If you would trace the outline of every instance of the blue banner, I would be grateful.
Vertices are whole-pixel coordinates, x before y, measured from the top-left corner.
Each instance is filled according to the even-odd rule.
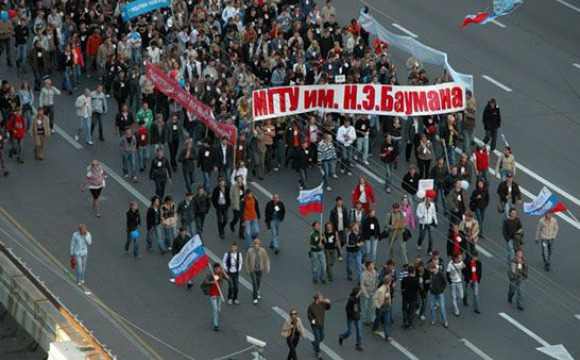
[[[124,21],[128,21],[135,17],[148,12],[153,11],[159,8],[164,7],[170,6],[170,0],[137,0],[130,3],[125,4],[121,9],[122,17]]]

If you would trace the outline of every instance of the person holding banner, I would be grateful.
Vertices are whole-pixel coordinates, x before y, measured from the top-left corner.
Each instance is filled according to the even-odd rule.
[[[558,234],[559,226],[557,220],[553,217],[551,213],[546,213],[539,221],[536,230],[536,238],[535,242],[537,243],[541,241],[542,252],[542,256],[544,264],[545,271],[550,271],[550,267],[551,265],[550,260],[552,253],[553,244]]]
[[[356,135],[355,128],[352,126],[349,118],[345,118],[343,125],[338,128],[336,139],[340,146],[341,160],[341,173],[344,174],[345,170],[350,177],[352,174],[352,163],[351,165],[353,154],[353,145],[356,139]]]

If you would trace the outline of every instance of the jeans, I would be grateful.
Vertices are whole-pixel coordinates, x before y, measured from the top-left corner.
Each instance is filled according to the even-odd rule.
[[[304,189],[306,188],[307,176],[307,168],[300,168],[299,170],[298,168],[299,176],[299,183],[300,187]]]
[[[280,222],[276,219],[272,219],[270,223],[270,229],[272,234],[272,238],[271,247],[272,247],[276,250],[280,249],[279,248],[279,241],[278,237],[279,231]]]
[[[340,335],[341,338],[346,339],[350,336],[352,332],[352,328],[354,327],[356,332],[356,345],[357,347],[361,346],[362,339],[361,338],[361,324],[360,320],[347,319],[347,330],[345,333],[341,334]]]
[[[474,311],[479,311],[479,283],[477,282],[471,282],[467,284],[466,285],[465,290],[465,294],[464,295],[466,300],[468,299],[470,289],[473,293],[473,302],[472,306]]]
[[[131,235],[131,231],[127,231],[127,235],[125,244],[124,248],[128,253],[131,242],[133,242],[133,255],[136,257],[140,256],[139,255],[139,250],[138,239],[133,239]]]
[[[480,235],[483,235],[483,224],[485,217],[485,209],[476,208],[475,212],[476,218],[479,224],[480,230]]]
[[[505,181],[507,177],[507,175],[512,171],[505,169],[501,169],[503,170],[499,170],[499,173],[501,181]]]
[[[161,199],[163,199],[164,198],[165,190],[167,179],[159,179],[157,178],[153,181],[155,181],[155,194]]]
[[[542,252],[542,256],[545,268],[549,270],[550,264],[550,258],[552,254],[553,242],[554,239],[542,239],[541,242]]]
[[[332,164],[333,160],[325,160],[321,163],[323,182],[323,187],[325,187],[325,188],[329,186],[329,177],[333,174],[331,170],[332,168]]]
[[[84,282],[85,276],[86,265],[87,259],[87,255],[83,255],[81,256],[75,255],[74,258],[75,258],[77,277],[77,283],[79,283]]]
[[[489,183],[489,169],[484,169],[486,170],[480,170],[478,176],[478,177],[482,179],[487,183]]]
[[[368,260],[373,261],[371,262],[376,263],[376,258],[378,241],[376,237],[372,236],[371,235],[371,239],[365,240],[365,259]]]
[[[472,147],[471,146],[473,139],[473,129],[462,129],[461,133],[463,137],[463,153],[469,154],[470,155],[472,151]]]
[[[446,149],[448,160],[449,165],[451,166],[456,164],[456,155],[455,146],[448,146],[444,149]]]
[[[368,159],[369,147],[369,139],[366,135],[365,137],[360,137],[356,139],[357,153],[361,155],[362,157],[362,161],[367,163]]]
[[[183,165],[182,169],[186,190],[192,192],[192,185],[195,181],[194,172],[194,168],[189,169]]]
[[[372,327],[373,331],[379,330],[379,325],[382,321],[383,325],[383,330],[385,338],[388,339],[390,336],[391,327],[392,313],[392,308],[389,306],[384,306],[375,310],[376,317]]]
[[[228,294],[227,296],[228,300],[232,300],[233,301],[238,299],[239,287],[239,273],[230,273],[228,272],[229,279],[228,284]]]
[[[124,176],[128,176],[132,178],[136,177],[136,170],[135,157],[136,153],[134,152],[131,152],[127,153],[122,153],[122,166],[123,174]]]
[[[42,84],[43,78],[45,74],[45,69],[40,67],[34,70],[33,71],[34,80],[35,90],[36,90],[40,91]],[[48,116],[48,114],[46,113],[44,114]]]
[[[91,118],[92,117],[89,116],[85,117],[81,117],[80,120],[79,126],[75,134],[76,136],[80,136],[81,132],[85,131],[86,138],[86,142],[88,143],[92,142],[91,129]]]
[[[403,327],[412,327],[414,314],[416,307],[416,300],[410,300],[403,298],[402,301],[403,323]]]
[[[147,231],[147,238],[146,240],[147,244],[147,248],[148,250],[152,249],[152,243],[154,237],[156,242],[156,243],[160,252],[164,253],[163,252],[167,251],[167,250],[163,242],[163,234],[162,230],[161,225],[156,225]]]
[[[430,320],[431,322],[435,322],[435,307],[436,303],[439,303],[440,315],[442,320],[444,324],[448,323],[446,315],[444,293],[438,294],[434,294],[431,292],[429,292],[429,298],[430,316]]]
[[[99,138],[100,140],[104,140],[103,133],[103,123],[102,125],[103,114],[101,113],[94,112],[92,115],[92,119],[90,131],[92,136],[93,132],[97,125],[98,125],[99,131]]]
[[[218,232],[220,236],[221,237],[225,236],[225,228],[227,224],[228,220],[228,207],[225,205],[219,205],[216,209],[217,222],[218,228]]]
[[[524,303],[523,288],[523,279],[519,278],[521,279],[518,279],[510,280],[509,287],[508,298],[511,302],[512,297],[513,299],[514,294],[516,295],[516,299],[517,307],[519,308],[523,308]]]
[[[314,340],[312,343],[315,353],[318,354],[320,353],[320,343],[322,343],[324,339],[324,328],[320,326],[313,324],[311,324],[312,333],[313,333]]]
[[[326,249],[324,250],[326,262],[326,274],[327,278],[329,281],[333,281],[333,268],[335,260],[335,249]]]
[[[22,72],[26,73],[26,68],[28,60],[27,61],[28,51],[28,47],[27,43],[23,43],[25,44],[17,44],[16,47],[16,62],[17,66]]]
[[[193,223],[191,222],[185,221],[182,217],[181,219],[181,227],[182,227],[186,228],[187,232],[190,236],[193,236],[198,233]]]
[[[396,162],[386,162],[388,163],[384,163],[385,167],[385,189],[386,189],[390,188],[392,184],[393,174],[395,163]]]
[[[446,201],[445,191],[443,187],[441,187],[437,189],[436,194],[437,197],[434,202],[436,206],[437,204],[437,200],[440,198],[444,216],[446,216],[448,211],[447,200]]]
[[[173,226],[169,227],[163,227],[163,229],[165,245],[168,249],[170,246],[171,248],[173,240],[178,236],[177,226]]]
[[[11,150],[10,150],[13,155],[17,155],[16,156],[19,161],[21,159],[22,141],[24,139],[15,139],[14,136],[11,140]]]
[[[82,72],[81,65],[79,64],[74,64],[72,69],[73,73],[74,83],[75,81],[75,86],[79,85],[82,79]]]
[[[207,194],[211,194],[211,172],[202,171],[203,179],[203,185],[205,190]]]
[[[459,310],[458,303],[462,300],[464,296],[463,289],[463,284],[460,280],[460,282],[453,282],[450,284],[450,288],[452,301],[452,305],[453,311],[455,315],[459,315]]]
[[[250,274],[251,275],[252,283],[252,295],[254,300],[257,300],[258,298],[261,285],[261,283],[262,271],[255,271]]]
[[[311,265],[312,279],[314,283],[321,281],[325,281],[326,262],[325,253],[321,250],[319,251],[310,251],[309,255],[310,257]]]
[[[6,58],[7,64],[11,65],[12,64],[11,57],[12,59],[11,52],[11,47],[12,49],[11,41],[11,37],[8,37],[10,38],[0,40],[0,57],[5,49],[6,53]]]
[[[496,148],[497,136],[497,129],[494,130],[485,130],[485,137],[483,141],[483,142],[487,144],[491,139],[491,145],[490,145],[492,153],[495,148]]]
[[[432,253],[432,235],[431,226],[427,224],[420,224],[419,227],[419,233],[418,244],[419,248],[422,245],[425,235],[426,232],[428,236],[428,253]]]
[[[361,262],[362,258],[361,250],[357,250],[359,251],[353,252],[347,251],[346,268],[347,279],[352,281],[352,266],[354,262],[356,270],[356,283],[360,283],[362,272],[362,266]]]
[[[143,145],[145,146],[139,146],[138,148],[139,162],[139,168],[140,170],[144,170],[147,168],[147,164],[149,161],[150,154],[150,150],[148,145]]]
[[[233,170],[232,170],[231,166],[223,165],[223,163],[219,169],[219,175],[217,176],[224,177],[225,180],[226,178],[226,183],[229,183],[232,173]]]
[[[508,263],[513,260],[514,256],[515,258],[514,245],[514,241],[513,239],[509,239],[506,243],[506,256]]]
[[[67,92],[72,93],[74,86],[73,82],[71,79],[71,74],[72,70],[70,66],[66,66],[63,74],[64,76],[62,86]]]
[[[368,298],[364,295],[361,296],[361,319],[364,324],[369,324],[374,322],[375,318],[375,314],[373,306],[372,297],[372,292]]]
[[[196,213],[195,216],[195,218],[196,232],[201,236],[203,232],[204,225],[206,213]]]
[[[212,309],[212,315],[211,322],[212,320],[212,325],[214,328],[219,326],[219,319],[221,308],[221,300],[220,296],[212,296],[211,298],[210,296],[210,301]]]
[[[259,226],[258,219],[253,219],[255,220],[244,220],[245,236],[247,248],[250,248],[253,244],[253,240],[257,238],[259,234]]]
[[[352,162],[353,152],[353,148],[352,146],[348,146],[340,145],[342,163],[341,164],[341,169],[346,171],[351,172]]]

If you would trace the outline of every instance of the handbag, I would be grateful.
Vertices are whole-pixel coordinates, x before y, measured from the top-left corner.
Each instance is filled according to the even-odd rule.
[[[380,236],[381,234],[381,239],[384,239],[389,238],[391,229],[385,229],[381,232]]]
[[[75,259],[73,255],[71,255],[70,258],[70,265],[71,269],[75,269],[76,265]]]
[[[403,239],[405,242],[409,240],[410,238],[411,240],[412,235],[411,231],[407,228],[405,228],[403,232]]]
[[[475,199],[471,199],[469,203],[469,207],[472,212],[475,212],[476,210],[476,203]]]

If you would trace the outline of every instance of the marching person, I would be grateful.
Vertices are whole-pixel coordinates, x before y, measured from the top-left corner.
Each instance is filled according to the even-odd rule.
[[[55,132],[54,127],[54,117],[55,113],[54,108],[54,95],[61,95],[61,92],[57,88],[53,86],[50,78],[45,78],[44,85],[40,91],[39,102],[39,106],[45,108],[45,113],[49,118],[51,131],[54,135]],[[44,60],[49,61],[45,58]]]
[[[367,260],[364,264],[364,269],[362,274],[360,286],[362,293],[360,300],[361,302],[361,319],[364,325],[370,325],[373,323],[375,316],[373,309],[372,302],[372,298],[378,286],[378,274],[375,268],[375,264],[372,262]]]
[[[485,218],[485,211],[489,204],[489,193],[488,189],[487,184],[484,180],[480,179],[476,182],[476,186],[470,197],[470,210],[475,211],[476,218],[479,224],[479,235],[483,237],[483,222]]]
[[[329,184],[329,180],[330,176],[337,177],[335,173],[335,164],[337,157],[336,150],[333,143],[331,134],[324,134],[323,140],[319,142],[317,149],[317,161],[322,171],[323,181],[323,186],[327,192],[332,190]]]
[[[17,107],[14,112],[7,120],[6,124],[6,128],[7,132],[9,132],[11,140],[11,148],[9,152],[10,159],[14,155],[16,155],[18,163],[24,163],[21,157],[22,147],[22,142],[25,136],[26,132],[26,125],[24,117],[22,115],[22,109],[19,107]]]
[[[274,251],[277,255],[280,251],[279,241],[278,237],[280,224],[284,221],[285,213],[285,207],[278,194],[274,194],[271,201],[266,204],[265,211],[265,220],[267,227],[271,230],[272,236],[272,240],[270,244],[270,248],[275,250]]]
[[[81,190],[84,191],[88,187],[91,194],[93,198],[92,204],[92,208],[95,213],[97,217],[100,217],[100,204],[99,200],[102,190],[105,186],[105,180],[106,176],[103,169],[100,164],[98,160],[93,160],[87,168],[87,173],[83,182],[81,186]]]
[[[262,274],[266,273],[267,275],[270,271],[270,261],[267,251],[261,246],[261,242],[258,238],[253,241],[253,247],[249,248],[246,254],[244,262],[245,264],[246,273],[251,276],[252,282],[252,288],[253,304],[257,306],[258,302],[261,297],[260,292]]]
[[[419,173],[423,179],[427,179],[429,175],[431,161],[434,159],[434,150],[433,145],[429,139],[427,138],[426,134],[421,134],[419,144],[416,149],[417,159],[419,169]]]
[[[436,324],[435,312],[437,304],[439,305],[441,320],[446,328],[448,327],[448,323],[446,315],[445,302],[444,292],[447,284],[445,277],[437,264],[433,261],[429,262],[429,267],[431,282],[429,292],[430,321],[431,326]]]
[[[509,210],[508,217],[503,221],[502,230],[503,237],[506,242],[506,256],[508,262],[512,261],[514,257],[514,251],[520,249],[521,245],[518,240],[521,240],[523,236],[523,226],[518,216],[517,218],[517,211],[513,208]]]
[[[249,249],[252,245],[252,241],[256,239],[259,234],[259,221],[260,217],[259,206],[257,198],[253,194],[250,188],[245,190],[243,202],[242,200],[241,205],[240,211],[242,216],[242,220],[245,232],[246,245]]]
[[[378,242],[382,240],[380,234],[381,233],[379,221],[376,217],[375,210],[371,209],[369,212],[367,217],[363,220],[361,225],[362,231],[362,236],[365,243],[364,254],[365,260],[369,260],[374,263],[376,262]]]
[[[329,218],[334,228],[338,234],[338,239],[340,242],[337,246],[337,250],[339,258],[339,262],[343,260],[342,256],[341,249],[346,243],[346,237],[348,228],[350,227],[348,210],[343,205],[343,201],[342,197],[338,196],[335,200],[336,204],[334,208],[330,212]]]
[[[425,200],[417,205],[416,213],[419,223],[419,236],[417,245],[417,249],[421,250],[422,245],[426,232],[428,236],[428,247],[427,251],[431,256],[433,243],[431,227],[437,227],[438,221],[437,217],[437,213],[435,204],[431,203],[431,197],[436,192],[432,191],[433,194],[430,193],[425,195]]]
[[[194,144],[193,139],[189,138],[185,141],[185,147],[181,151],[178,157],[178,162],[181,163],[185,184],[187,191],[192,192],[192,185],[195,179],[194,175],[195,171],[195,165]]]
[[[492,151],[496,149],[497,135],[498,130],[501,126],[501,116],[499,107],[496,103],[496,100],[492,98],[488,102],[484,110],[482,122],[483,122],[485,133],[485,137],[483,141],[486,144],[491,141],[490,146],[491,146],[490,150]]]
[[[486,146],[482,145],[478,145],[474,150],[472,154],[471,160],[473,161],[476,174],[477,174],[478,180],[482,180],[488,183],[489,181],[489,153]]]
[[[92,119],[90,131],[92,137],[92,133],[98,124],[99,130],[99,140],[104,142],[103,131],[103,116],[107,113],[108,109],[106,97],[105,93],[103,91],[103,86],[101,84],[97,85],[97,86],[95,91],[91,92]]]
[[[227,297],[228,301],[228,305],[234,304],[239,305],[240,301],[238,300],[239,288],[239,277],[242,270],[243,262],[243,256],[239,250],[236,242],[234,242],[231,247],[231,250],[225,253],[222,259],[222,266],[225,270],[229,278],[228,283],[228,293]]]
[[[35,159],[40,161],[44,160],[44,149],[46,144],[46,140],[53,134],[50,130],[50,121],[48,117],[44,113],[44,108],[40,106],[37,110],[37,114],[32,117],[32,123],[30,129],[30,134],[33,139],[34,143],[34,151]]]
[[[455,182],[452,190],[448,193],[447,198],[447,203],[449,207],[449,215],[450,225],[459,224],[461,221],[465,212],[469,210],[469,199],[466,191],[462,187],[462,181],[458,179]]]
[[[84,284],[87,258],[88,254],[88,248],[92,243],[92,237],[85,224],[80,224],[77,231],[75,231],[72,235],[70,246],[70,255],[74,257],[74,261],[76,265],[77,274],[76,281],[77,285],[80,286]]]
[[[356,340],[355,349],[359,351],[363,351],[364,350],[361,345],[362,341],[361,336],[362,331],[360,318],[361,318],[361,307],[360,299],[362,292],[361,288],[357,284],[352,290],[349,296],[346,307],[347,331],[339,335],[339,343],[342,347],[344,340],[348,338],[351,334],[353,325],[356,332]]]
[[[468,211],[464,214],[464,218],[461,222],[459,226],[460,232],[464,233],[466,238],[467,243],[466,245],[467,257],[469,257],[476,252],[476,246],[479,239],[480,230],[478,221],[474,218],[472,212]]]
[[[244,198],[244,194],[246,189],[243,176],[239,175],[233,184],[230,189],[230,202],[233,212],[233,218],[229,225],[232,232],[235,232],[235,226],[239,223],[238,237],[243,240],[244,236],[243,227],[243,222],[241,214],[241,210],[243,203]]]
[[[373,306],[375,309],[376,316],[372,328],[373,332],[378,332],[380,323],[382,322],[383,326],[384,337],[387,342],[392,342],[392,338],[390,336],[392,316],[392,298],[391,294],[392,276],[389,274],[385,276],[382,286],[381,284],[373,296]]]
[[[402,305],[403,319],[403,327],[407,329],[412,329],[413,323],[413,319],[416,307],[419,294],[419,286],[420,284],[419,279],[416,275],[416,268],[412,265],[407,268],[407,276],[404,277],[401,282]]]
[[[215,149],[211,145],[211,140],[208,138],[204,138],[203,141],[202,146],[199,150],[198,154],[197,165],[201,169],[203,177],[204,187],[206,193],[210,193],[211,189],[210,187],[211,179],[211,173],[217,170],[217,157],[215,153]]]
[[[178,234],[172,239],[171,246],[170,248],[173,256],[177,255],[187,243],[190,239],[191,238],[190,234],[187,233],[187,229],[185,227],[181,227],[179,230]],[[191,280],[190,279],[187,283],[187,289],[190,290],[193,286],[193,284]]]
[[[294,308],[290,310],[289,319],[286,319],[283,325],[281,334],[286,340],[289,350],[287,360],[299,360],[296,353],[296,349],[301,336],[306,340],[306,336],[301,319],[298,316],[298,311]]]
[[[171,196],[166,196],[163,201],[163,203],[161,206],[161,221],[163,229],[165,244],[168,250],[172,250],[172,242],[174,238],[178,235],[177,222],[177,216],[174,202]]]
[[[132,201],[129,209],[126,214],[126,240],[124,248],[128,254],[131,242],[133,242],[133,253],[134,257],[138,259],[142,257],[139,254],[139,228],[141,224],[141,219],[137,203],[136,201]]]
[[[394,203],[392,206],[392,210],[387,216],[386,229],[388,230],[389,250],[389,258],[394,260],[394,247],[397,242],[401,251],[401,256],[404,264],[408,264],[408,260],[406,248],[406,243],[403,238],[403,234],[405,226],[405,215],[401,212],[399,203]]]
[[[508,276],[510,284],[509,283],[508,301],[511,305],[514,294],[516,298],[517,309],[523,312],[524,308],[523,283],[528,277],[528,265],[526,261],[523,256],[523,252],[521,249],[516,251],[514,259],[509,262],[508,269]]]
[[[312,158],[314,154],[311,154],[308,146],[308,142],[305,138],[301,143],[301,146],[295,150],[294,155],[293,164],[295,168],[299,173],[299,189],[302,190],[306,188],[306,184],[308,176],[308,168],[312,162]]]
[[[312,332],[314,337],[314,341],[312,341],[313,348],[317,359],[322,359],[322,356],[320,352],[320,345],[324,339],[324,333],[325,317],[326,311],[331,310],[331,301],[323,296],[321,292],[318,292],[313,295],[314,300],[309,306],[307,311],[308,319],[311,325]]]
[[[499,173],[501,181],[506,180],[508,174],[510,173],[515,176],[517,168],[515,158],[511,151],[511,147],[506,146],[502,155],[499,156],[498,161],[495,168],[496,173]]]
[[[458,317],[459,315],[459,309],[458,305],[459,301],[464,298],[463,285],[463,269],[466,267],[462,260],[462,253],[455,253],[452,260],[448,264],[446,270],[447,275],[447,279],[450,284],[451,295],[453,311],[453,314]]]
[[[147,227],[147,235],[146,239],[147,245],[147,250],[150,251],[152,250],[152,242],[154,237],[161,255],[164,255],[167,250],[164,243],[163,238],[163,232],[161,222],[161,209],[160,211],[161,201],[156,195],[152,197],[150,206],[148,209],[146,217]]]
[[[91,133],[91,119],[92,113],[91,96],[91,92],[88,88],[84,90],[83,94],[78,97],[75,102],[75,106],[77,110],[77,114],[80,118],[80,122],[74,137],[77,142],[82,131],[85,131],[86,143],[90,145],[93,145]]]
[[[164,152],[162,148],[158,148],[156,152],[156,157],[152,161],[149,176],[150,180],[154,181],[155,185],[155,193],[159,198],[163,198],[165,193],[165,189],[167,181],[171,182],[171,168],[168,160],[164,156]]]
[[[408,194],[411,195],[409,199],[412,203],[412,197],[417,194],[419,182],[421,179],[421,175],[417,171],[415,164],[409,164],[409,171],[404,175],[401,186],[404,191]]]
[[[324,252],[324,239],[321,232],[320,226],[321,226],[320,222],[316,221],[312,224],[312,230],[308,238],[308,242],[309,256],[311,263],[311,267],[312,279],[314,284],[318,284],[319,282],[326,283],[325,276],[326,269],[327,269],[325,253]]]
[[[346,260],[346,274],[349,281],[353,281],[352,272],[352,267],[354,263],[356,271],[356,282],[360,284],[362,273],[362,249],[364,246],[364,241],[357,221],[351,222],[351,230],[348,236],[346,244],[347,259]]]
[[[478,252],[474,252],[471,257],[466,263],[467,266],[463,269],[463,272],[465,284],[465,291],[463,301],[464,306],[468,306],[469,291],[473,291],[473,310],[476,314],[480,314],[479,305],[479,284],[481,280],[482,274],[482,263],[478,260],[479,256]]]
[[[337,132],[336,139],[338,143],[341,156],[341,172],[343,175],[346,171],[349,176],[352,175],[352,163],[354,148],[354,143],[356,140],[356,135],[355,128],[351,124],[350,118],[345,118],[343,125],[338,128]]]
[[[336,231],[332,223],[330,221],[325,223],[325,230],[323,235],[323,239],[324,251],[326,262],[326,277],[328,281],[333,281],[333,268],[335,261],[335,255],[336,253],[340,254],[340,239],[338,231]]]
[[[391,192],[391,188],[393,177],[393,172],[398,160],[398,147],[394,143],[391,134],[387,133],[385,136],[385,141],[381,146],[379,156],[382,161],[385,165],[385,169],[386,173],[385,178],[385,189],[388,194],[392,193]]]
[[[229,194],[230,190],[226,183],[225,178],[221,177],[218,180],[218,185],[214,189],[211,197],[213,206],[216,210],[218,232],[221,239],[225,239],[225,228],[227,224],[228,220],[228,210],[230,206],[230,199]]]
[[[124,135],[120,137],[119,144],[120,151],[122,158],[122,165],[123,175],[126,180],[130,179],[134,182],[138,182],[136,174],[136,166],[137,144],[137,140],[130,128],[124,129]]]
[[[366,213],[369,213],[370,207],[374,208],[376,204],[375,195],[371,185],[367,181],[365,177],[360,177],[358,183],[355,187],[352,192],[352,203],[354,207],[357,202],[360,202],[362,206]]]
[[[210,286],[208,294],[210,298],[210,302],[212,307],[212,325],[215,332],[219,332],[219,321],[221,309],[221,287],[222,279],[228,279],[227,274],[223,270],[219,263],[214,263],[212,269],[213,274],[208,274],[205,281]]]
[[[551,265],[550,260],[552,253],[553,246],[555,239],[558,235],[559,227],[557,220],[553,217],[551,213],[546,213],[539,221],[536,230],[536,238],[535,242],[537,243],[541,241],[542,252],[542,256],[544,264],[545,271],[550,271],[550,267]]]
[[[185,199],[180,202],[177,207],[177,215],[179,216],[180,222],[181,227],[187,228],[188,233],[192,236],[196,234],[196,230],[194,226],[195,220],[195,216],[193,203],[193,194],[190,192],[188,190],[185,196]]]
[[[519,186],[513,179],[513,173],[508,173],[506,179],[500,183],[497,189],[497,193],[499,197],[501,208],[506,217],[508,217],[511,208],[515,208],[515,205],[522,202],[521,193]]]
[[[209,211],[211,204],[211,200],[207,195],[203,186],[199,186],[196,194],[193,198],[194,215],[197,235],[198,234],[202,237],[206,214],[210,212]]]

